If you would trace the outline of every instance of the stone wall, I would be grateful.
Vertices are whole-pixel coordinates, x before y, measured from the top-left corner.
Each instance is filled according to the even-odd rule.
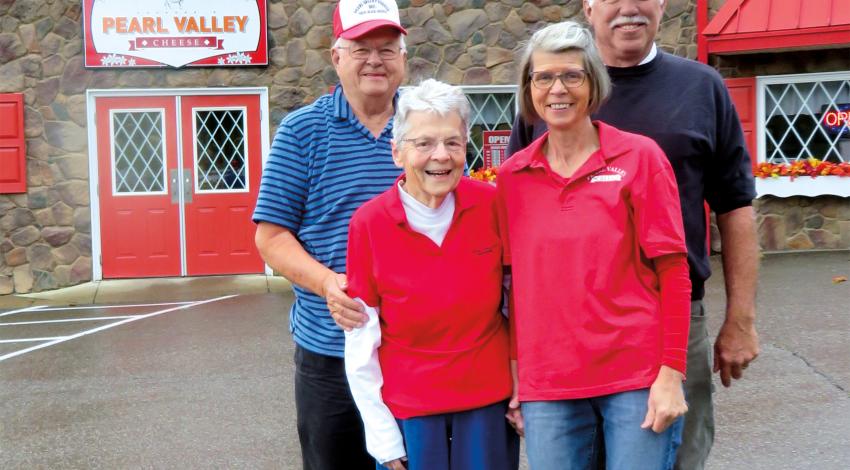
[[[270,90],[271,118],[269,124],[272,132],[283,115],[314,100],[337,81],[330,63],[331,25],[335,0],[268,0],[268,15],[270,64],[264,67],[122,70],[88,70],[83,67],[80,0],[0,0],[0,92],[24,93],[28,184],[27,194],[0,195],[0,294],[30,292],[72,285],[92,279],[92,262],[85,90],[90,89],[243,86],[266,86]],[[448,0],[440,3],[428,0],[399,0],[403,24],[409,29],[409,84],[431,76],[455,84],[474,85],[513,84],[515,80],[514,52],[532,33],[547,24],[570,18],[583,20],[580,0]],[[756,202],[762,247],[767,250],[850,247],[850,198],[764,198]],[[712,59],[725,76],[746,76],[850,69],[850,55],[846,49],[801,53],[753,54]],[[667,51],[692,58],[696,57],[695,0],[668,0],[659,43]],[[724,0],[710,0],[713,13]]]
[[[25,97],[25,128],[27,155],[28,193],[0,196],[0,294],[35,291],[76,284],[91,279],[91,230],[89,204],[87,146],[84,92],[92,75],[82,70],[80,31],[80,2],[0,0],[0,92],[23,92]]]
[[[269,86],[272,132],[283,115],[325,93],[336,81],[329,54],[335,1],[305,0],[268,0],[268,16],[270,63],[265,67],[121,70],[88,70],[83,67],[80,0],[0,0],[0,93],[25,93],[28,187],[26,194],[0,196],[0,294],[23,293],[73,285],[92,279],[92,262],[85,90],[89,89],[242,86]],[[432,76],[454,84],[477,85],[515,83],[514,48],[540,27],[569,18],[583,19],[580,0],[448,0],[442,3],[428,0],[399,0],[403,24],[409,29],[409,82],[414,83]],[[665,50],[692,57],[696,56],[694,0],[669,0],[659,42]]]
[[[830,197],[800,197],[780,198],[768,196],[759,199],[756,203],[757,220],[760,243],[763,250],[769,251],[824,249],[850,249],[850,198]]]

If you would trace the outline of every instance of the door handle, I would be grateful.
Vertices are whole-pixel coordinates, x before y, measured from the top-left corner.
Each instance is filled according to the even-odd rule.
[[[171,169],[169,172],[170,189],[171,203],[175,204],[179,203],[179,190],[180,186],[179,182],[178,171],[177,169]]]
[[[187,168],[183,168],[183,175],[184,179],[182,187],[183,187],[183,195],[184,203],[191,203],[193,197],[194,189],[192,181],[192,176],[191,169]]]

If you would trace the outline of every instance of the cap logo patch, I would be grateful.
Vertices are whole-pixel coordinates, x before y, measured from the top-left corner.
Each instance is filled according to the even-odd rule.
[[[389,6],[384,2],[380,0],[365,0],[361,2],[354,8],[353,13],[359,15],[384,14],[389,12],[390,10]]]

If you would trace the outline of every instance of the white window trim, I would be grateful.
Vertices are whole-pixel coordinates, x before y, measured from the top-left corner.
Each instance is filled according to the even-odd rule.
[[[820,176],[815,178],[804,176],[793,179],[789,177],[767,178],[756,178],[756,189],[758,197],[768,195],[780,197],[803,196],[815,197],[825,195],[833,195],[843,197],[850,197],[850,177],[828,176]],[[757,118],[756,122],[757,142],[757,159],[759,163],[766,161],[766,134],[765,117],[766,113],[764,93],[766,85],[779,84],[801,83],[817,81],[844,80],[850,79],[850,70],[821,73],[796,74],[765,76],[756,77],[756,94]]]

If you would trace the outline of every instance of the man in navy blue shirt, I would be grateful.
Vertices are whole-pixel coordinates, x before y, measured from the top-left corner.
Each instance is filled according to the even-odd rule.
[[[584,0],[584,12],[594,31],[595,41],[612,80],[612,93],[594,117],[618,128],[652,137],[665,152],[676,174],[686,234],[692,291],[691,320],[685,388],[689,408],[676,464],[677,470],[702,470],[714,438],[711,372],[719,372],[722,384],[728,387],[758,354],[759,344],[754,324],[758,255],[752,200],[755,194],[751,165],[736,112],[721,77],[709,66],[659,51],[654,42],[665,5],[664,0]],[[714,359],[712,364],[703,303],[704,284],[710,273],[706,236],[705,200],[715,212],[722,242],[722,257],[727,299],[725,320],[714,345]],[[518,119],[513,128],[507,154],[525,147],[545,131],[543,122],[525,123]]]
[[[343,329],[359,326],[365,319],[358,304],[346,295],[345,265],[349,220],[355,208],[390,187],[400,172],[392,161],[390,140],[396,93],[404,78],[406,54],[397,4],[393,1],[341,0],[334,14],[334,44],[330,54],[340,82],[333,92],[285,117],[276,134],[264,172],[253,220],[258,223],[255,240],[265,262],[292,282],[296,298],[290,314],[290,327],[296,346],[295,392],[298,430],[305,470],[374,469],[376,465],[366,451],[363,427],[345,378],[343,357],[344,341]]]

